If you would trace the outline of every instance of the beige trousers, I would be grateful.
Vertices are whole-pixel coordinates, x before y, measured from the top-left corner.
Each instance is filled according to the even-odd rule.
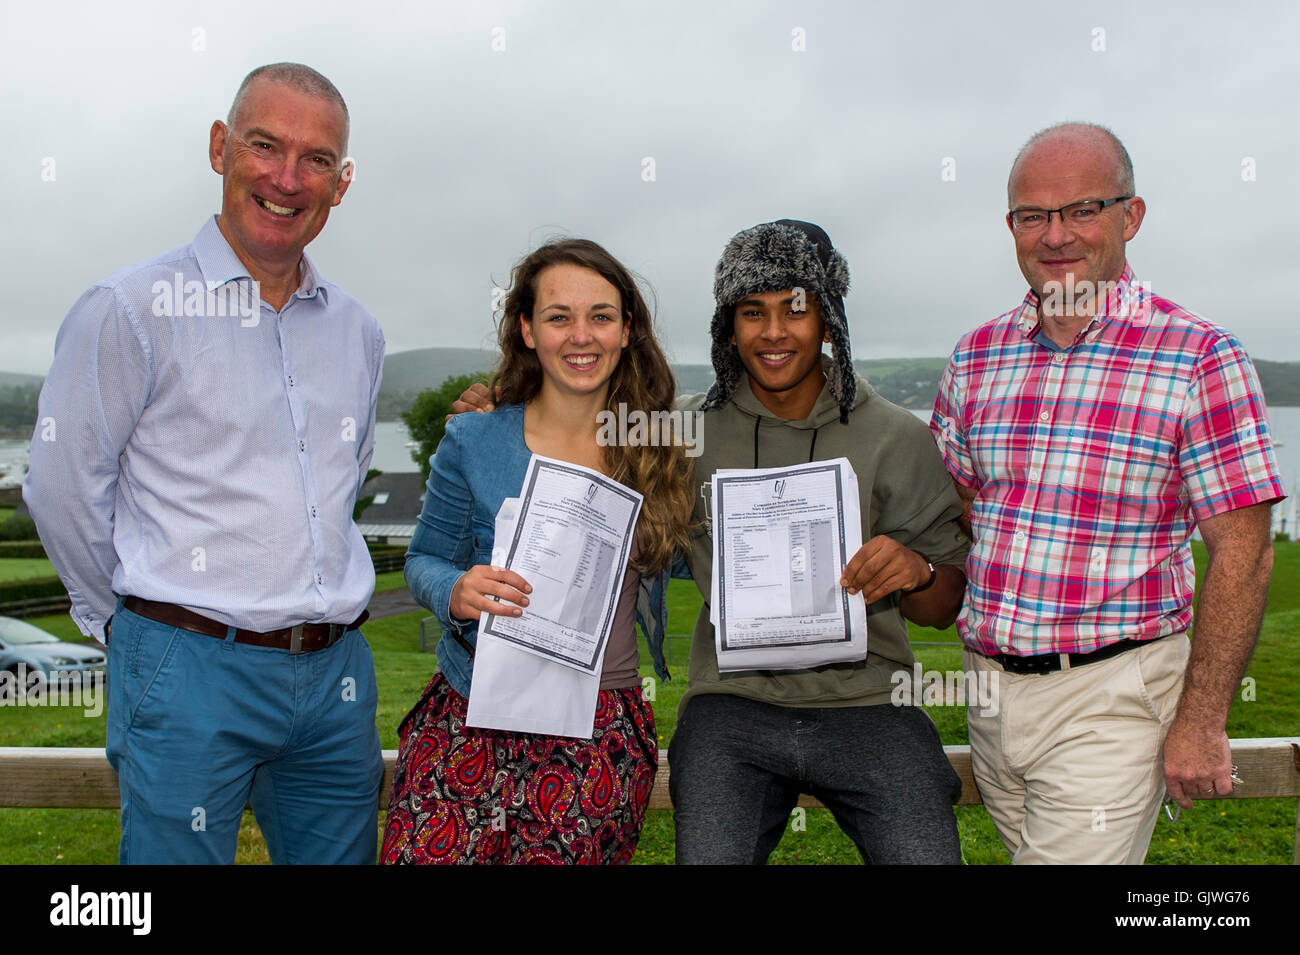
[[[1165,792],[1161,753],[1164,737],[1175,712],[1190,646],[1185,634],[1175,634],[1099,662],[1044,675],[1008,673],[997,663],[965,649],[964,665],[992,683],[994,704],[967,707],[973,771],[983,801],[1015,863],[1082,864],[1142,864]]]

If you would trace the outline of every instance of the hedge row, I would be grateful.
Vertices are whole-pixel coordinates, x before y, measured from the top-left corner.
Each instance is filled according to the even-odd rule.
[[[0,583],[0,604],[16,601],[48,597],[66,597],[66,590],[57,575],[52,577],[36,578]]]
[[[66,590],[57,575],[16,581],[0,582],[0,604],[24,600],[48,597],[66,597]],[[401,570],[405,549],[399,547],[373,551],[372,555],[378,572]],[[0,558],[16,558],[45,557],[38,541],[31,553],[16,553],[17,544],[0,544]]]
[[[0,522],[0,541],[33,541],[38,539],[34,522],[28,517],[23,517],[12,515],[7,519]]]
[[[30,541],[26,540],[19,540],[15,541],[0,541],[0,559],[7,558],[46,558],[47,555],[42,544],[39,540]]]

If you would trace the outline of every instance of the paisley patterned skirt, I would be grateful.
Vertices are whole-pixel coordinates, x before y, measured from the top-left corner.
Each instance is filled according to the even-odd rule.
[[[600,690],[592,739],[575,739],[465,727],[468,702],[438,673],[401,725],[399,750],[380,860],[384,864],[508,863],[513,864],[626,864],[635,852],[659,759],[652,711],[637,688]]]

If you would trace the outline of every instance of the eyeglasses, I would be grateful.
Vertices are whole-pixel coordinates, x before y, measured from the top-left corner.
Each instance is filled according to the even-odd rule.
[[[1063,222],[1071,225],[1082,226],[1095,222],[1102,211],[1115,203],[1131,199],[1131,194],[1103,200],[1083,200],[1054,210],[1036,209],[1032,208],[1012,210],[1008,213],[1008,220],[1016,232],[1027,233],[1041,231],[1048,226],[1053,213],[1059,214]]]

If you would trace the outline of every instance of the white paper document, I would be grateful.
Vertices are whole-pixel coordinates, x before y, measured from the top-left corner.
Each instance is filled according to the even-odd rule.
[[[860,594],[852,596],[838,584],[846,564],[863,544],[857,478],[847,458],[782,468],[718,470],[712,477],[713,572],[710,611],[720,672],[759,669],[802,669],[865,658],[867,647],[866,609]]]
[[[533,455],[520,498],[507,499],[497,514],[492,565],[515,570],[534,588],[520,618],[483,613],[480,620],[466,725],[586,739],[592,734],[603,659],[628,558],[642,497],[595,471]]]
[[[533,454],[521,493],[518,518],[506,550],[504,566],[522,576],[533,587],[525,613],[521,617],[488,615],[479,631],[504,639],[529,652],[587,672],[599,672],[626,570],[642,496],[596,471]]]
[[[588,739],[593,731],[600,676],[573,669],[527,652],[504,640],[484,633],[481,628],[488,616],[485,612],[480,619],[466,722],[467,726]],[[492,566],[504,566],[507,544],[514,534],[520,499],[512,498],[503,502],[496,519]]]

